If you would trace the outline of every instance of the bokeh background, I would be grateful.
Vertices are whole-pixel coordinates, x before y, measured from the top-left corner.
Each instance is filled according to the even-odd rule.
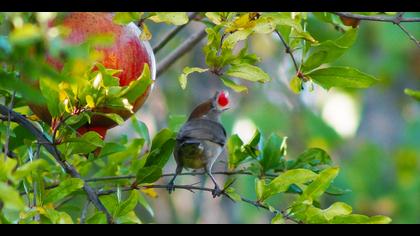
[[[316,86],[311,93],[307,87],[300,95],[293,94],[287,86],[294,73],[294,69],[278,38],[265,35],[254,35],[249,40],[250,49],[263,59],[261,65],[271,76],[273,80],[266,84],[250,84],[248,93],[239,94],[232,91],[233,108],[224,114],[222,120],[229,134],[238,134],[244,140],[249,139],[258,127],[266,137],[273,132],[288,137],[288,157],[292,158],[311,146],[325,149],[342,169],[334,184],[352,191],[338,198],[354,207],[354,212],[370,215],[382,214],[390,216],[394,223],[420,223],[420,104],[403,93],[404,88],[420,89],[420,49],[396,26],[391,23],[373,22],[362,22],[356,44],[334,64],[352,66],[377,77],[381,81],[370,88],[361,90],[346,90],[334,88],[328,91]],[[194,106],[212,95],[216,89],[225,88],[218,79],[208,74],[192,75],[186,90],[182,90],[177,79],[185,66],[205,67],[202,47],[205,39],[158,78],[151,95],[144,106],[135,116],[146,123],[152,136],[160,129],[174,124],[188,114]],[[243,203],[234,203],[224,198],[213,199],[210,193],[195,193],[179,190],[169,196],[165,190],[157,190],[158,197],[148,199],[155,210],[153,216],[145,210],[140,214],[146,222],[169,223],[268,223],[272,216],[264,211]],[[189,36],[202,27],[201,23],[193,22],[184,29],[166,46],[156,56],[158,62],[176,48]],[[330,25],[309,18],[308,31],[320,41],[337,37],[341,34]],[[253,177],[239,176],[235,186],[244,196],[255,199]],[[149,24],[153,36],[150,45],[155,45],[172,26],[163,24]],[[177,179],[177,183],[189,184],[201,181],[201,185],[213,186],[207,178],[183,176]],[[112,139],[122,133],[135,136],[128,121],[124,126],[111,129],[108,139]],[[406,23],[406,27],[416,38],[420,38],[419,23]],[[273,199],[273,204],[280,207],[289,200],[290,195]],[[214,167],[223,171],[226,167],[226,153]],[[172,159],[165,169],[166,173],[174,173],[176,163]],[[420,13],[408,13],[404,16],[420,17]],[[218,181],[224,182],[227,177],[217,176]],[[327,203],[332,199],[325,198],[322,202]],[[166,183],[169,179],[163,179],[161,183]],[[298,51],[296,57],[301,58]]]

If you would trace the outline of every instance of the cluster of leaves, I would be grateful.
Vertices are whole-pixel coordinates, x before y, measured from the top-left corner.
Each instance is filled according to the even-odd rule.
[[[182,88],[186,87],[188,75],[194,72],[204,72],[209,71],[218,76],[226,86],[238,92],[246,91],[247,87],[237,83],[234,78],[263,83],[271,81],[271,77],[256,64],[261,61],[257,55],[248,53],[246,40],[253,34],[270,34],[277,33],[287,46],[290,54],[301,50],[301,63],[296,70],[296,74],[290,80],[290,89],[297,93],[303,90],[305,82],[313,82],[327,89],[334,87],[363,88],[369,87],[376,81],[374,77],[351,67],[335,66],[325,66],[340,57],[350,48],[357,38],[357,28],[345,27],[341,21],[337,21],[338,17],[330,13],[314,13],[315,16],[323,21],[342,27],[344,34],[337,39],[320,42],[313,37],[306,29],[308,13],[253,13],[223,12],[210,12],[205,14],[207,18],[203,21],[207,26],[206,31],[208,35],[208,40],[206,45],[203,49],[208,68],[185,67],[179,79]],[[233,52],[242,47],[237,55]],[[241,46],[241,41],[245,41],[245,46]]]
[[[252,138],[248,143],[244,143],[237,135],[232,135],[229,140],[227,146],[229,152],[228,163],[229,169],[232,171],[240,170],[245,172],[249,171],[256,177],[255,182],[255,189],[257,198],[257,202],[266,207],[276,214],[271,223],[285,223],[285,216],[303,223],[390,223],[390,218],[383,216],[376,216],[370,217],[358,214],[352,214],[352,208],[348,205],[342,202],[336,202],[324,210],[321,207],[320,198],[325,193],[331,195],[340,195],[345,194],[349,190],[343,190],[331,184],[339,172],[339,168],[332,165],[332,161],[330,157],[324,150],[317,148],[311,148],[307,150],[294,159],[286,159],[287,149],[286,137],[282,139],[276,134],[272,134],[266,141],[262,140],[260,132],[257,130]],[[295,199],[285,211],[275,209],[269,202],[271,197],[286,193],[298,195]],[[229,192],[234,199],[237,193],[232,189]]]

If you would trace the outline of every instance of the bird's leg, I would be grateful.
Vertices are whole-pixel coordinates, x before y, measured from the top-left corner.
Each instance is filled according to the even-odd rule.
[[[169,183],[168,182],[167,189],[170,195],[175,189],[174,184],[175,178],[176,180],[177,175],[181,174],[183,169],[183,166],[179,164],[177,164],[176,170],[175,174]]]
[[[215,198],[221,195],[222,191],[219,187],[214,177],[211,172],[211,166],[207,166],[205,169],[205,170],[207,174],[211,179],[212,181],[215,185],[214,190],[213,188],[212,194],[213,198]]]

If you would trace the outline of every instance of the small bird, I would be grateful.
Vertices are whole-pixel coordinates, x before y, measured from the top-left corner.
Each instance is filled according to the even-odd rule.
[[[181,128],[176,137],[176,144],[174,150],[174,157],[177,164],[176,173],[168,185],[168,190],[170,194],[174,189],[174,182],[177,176],[182,173],[183,168],[204,169],[215,185],[214,189],[212,192],[213,197],[219,196],[222,192],[211,172],[212,167],[214,163],[223,150],[227,139],[226,131],[221,123],[220,118],[221,113],[227,110],[229,102],[228,93],[225,91],[217,91],[213,97],[195,107],[185,124]]]

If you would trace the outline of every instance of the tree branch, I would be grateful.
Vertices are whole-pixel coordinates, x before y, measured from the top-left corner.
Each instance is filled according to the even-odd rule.
[[[92,182],[109,181],[127,179],[133,179],[137,177],[134,175],[125,175],[123,176],[113,176],[97,177],[84,179],[85,182]],[[253,173],[246,171],[238,170],[240,171],[224,171],[212,172],[213,175],[224,175],[228,176],[237,175],[244,175],[253,176]],[[183,176],[181,175],[188,176],[200,176],[208,174],[204,172],[187,172],[189,173],[183,173],[177,175],[179,176]],[[163,177],[170,177],[176,175],[172,173],[167,173],[169,174],[165,174],[161,175],[161,179]],[[267,177],[271,177],[274,178],[278,176],[279,175],[273,174],[266,174]]]
[[[281,34],[278,30],[275,30],[276,33],[279,37],[281,41],[285,48],[286,53],[289,54],[293,62],[296,71],[298,74],[300,70],[295,58],[292,51],[290,47],[286,42]]]
[[[204,27],[200,31],[185,40],[177,49],[166,57],[158,64],[157,69],[157,77],[158,77],[162,74],[176,61],[180,58],[187,52],[189,51],[206,36],[206,32]]]
[[[303,223],[298,220],[292,218],[285,212],[276,210],[272,212],[268,207],[257,201],[255,201],[245,198],[241,196],[241,201],[252,205],[258,208],[261,208],[269,211],[273,213],[274,214],[282,214],[284,218],[292,221],[296,223]],[[169,185],[159,185],[151,184],[153,185],[136,186],[132,186],[128,187],[120,188],[119,191],[126,191],[137,190],[138,188],[153,189],[167,189]],[[192,185],[174,185],[176,186],[172,186],[176,189],[182,189],[187,190],[194,193],[194,190],[210,192],[211,192],[215,189],[200,187]],[[115,189],[110,189],[112,190],[103,190],[96,193],[100,196],[113,194],[117,192],[119,190]],[[232,199],[226,192],[222,192],[222,196],[223,195],[227,197],[233,201]]]
[[[69,164],[63,159],[61,154],[53,143],[37,128],[22,115],[11,110],[7,107],[3,105],[0,105],[0,114],[5,115],[10,114],[11,121],[15,122],[22,126],[35,136],[38,142],[43,145],[46,150],[52,155],[59,165],[63,168],[66,173],[75,178],[81,179],[81,176],[73,166]],[[93,189],[85,182],[83,188],[91,202],[101,211],[105,213],[108,223],[113,223],[112,217],[105,207],[101,202]]]
[[[187,24],[181,25],[175,27],[164,36],[163,37],[163,38],[157,45],[153,47],[153,51],[156,55],[173,37],[190,23],[192,19],[193,19],[200,13],[198,12],[194,12],[190,15],[189,16],[189,20]]]
[[[420,42],[410,33],[408,31],[405,27],[400,24],[403,22],[420,22],[420,18],[416,17],[410,18],[403,18],[404,12],[400,12],[395,16],[368,16],[350,13],[351,12],[332,12],[335,14],[339,16],[355,19],[359,20],[370,21],[374,21],[389,22],[397,25],[409,38],[411,40],[415,43],[418,48],[420,48]]]
[[[396,17],[392,16],[370,16],[355,14],[348,12],[332,12],[332,13],[337,15],[354,19],[369,21],[374,21],[389,22],[396,23],[395,21]],[[399,22],[420,22],[420,18],[416,17],[412,17],[414,18],[401,18]]]

